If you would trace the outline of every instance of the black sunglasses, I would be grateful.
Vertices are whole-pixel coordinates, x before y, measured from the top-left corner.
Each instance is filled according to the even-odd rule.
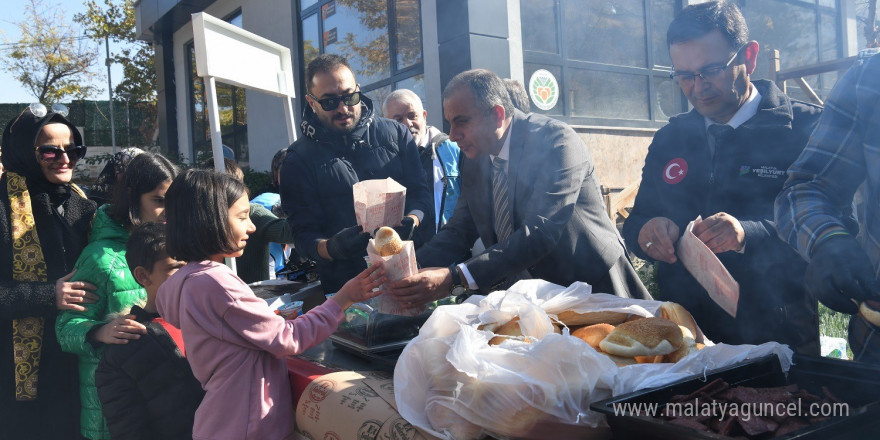
[[[361,101],[361,91],[357,91],[352,93],[340,96],[336,96],[322,99],[319,99],[310,93],[307,95],[320,104],[321,108],[325,111],[331,111],[338,108],[340,101],[347,106],[351,106],[358,105]]]
[[[65,149],[54,145],[43,145],[35,148],[36,151],[41,161],[48,162],[53,162],[59,160],[63,154],[67,154],[68,160],[72,163],[81,159],[86,155],[87,149],[85,146],[73,146]]]

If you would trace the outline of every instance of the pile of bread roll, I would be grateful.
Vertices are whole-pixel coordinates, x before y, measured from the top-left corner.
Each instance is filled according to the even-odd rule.
[[[675,363],[689,354],[705,347],[703,337],[690,313],[677,303],[664,302],[660,310],[660,316],[652,317],[609,311],[579,313],[568,311],[560,313],[557,318],[559,323],[554,324],[555,332],[560,334],[562,325],[569,328],[571,336],[583,340],[598,352],[607,356],[619,366],[633,365],[639,363]],[[496,336],[489,341],[489,345],[497,345],[509,339],[531,342],[529,335],[524,335],[518,322],[520,318],[516,317],[504,324],[483,324],[479,329],[493,332]]]
[[[376,231],[373,243],[374,248],[377,254],[383,257],[386,257],[398,254],[402,251],[404,245],[398,233],[392,227],[383,226]]]

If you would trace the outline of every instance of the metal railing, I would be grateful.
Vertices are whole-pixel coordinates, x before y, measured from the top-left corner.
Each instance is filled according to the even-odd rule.
[[[780,54],[778,50],[771,50],[769,55],[770,59],[771,72],[774,76],[774,81],[783,93],[787,93],[785,81],[790,80],[795,82],[809,99],[814,103],[820,105],[824,105],[824,102],[806,81],[804,77],[812,76],[835,71],[842,72],[848,69],[854,62],[858,56],[853,56],[819,63],[782,70],[780,63]]]

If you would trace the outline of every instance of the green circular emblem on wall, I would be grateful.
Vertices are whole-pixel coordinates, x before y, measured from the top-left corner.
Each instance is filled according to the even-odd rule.
[[[551,72],[543,69],[539,69],[533,73],[529,81],[529,93],[532,101],[540,110],[550,110],[556,105],[559,95],[559,88],[557,80]]]

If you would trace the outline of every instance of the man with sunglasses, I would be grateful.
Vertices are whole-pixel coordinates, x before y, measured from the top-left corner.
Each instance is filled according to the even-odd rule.
[[[296,251],[316,262],[325,292],[334,292],[366,267],[364,258],[371,231],[363,231],[355,219],[352,185],[363,180],[391,178],[407,188],[405,211],[406,215],[395,228],[404,240],[410,240],[426,212],[432,210],[431,197],[415,140],[405,126],[373,114],[373,102],[361,92],[349,63],[339,55],[323,54],[311,61],[306,70],[307,101],[301,125],[302,137],[291,146],[282,166],[280,190],[282,208],[287,215],[293,232]]]
[[[760,45],[748,39],[748,30],[742,14],[732,2],[714,1],[685,7],[668,27],[667,41],[673,65],[672,76],[694,109],[673,119],[656,133],[645,160],[640,189],[622,232],[629,248],[640,257],[656,263],[660,298],[678,302],[690,311],[710,340],[734,344],[776,341],[788,344],[796,352],[819,355],[817,303],[804,289],[805,262],[777,236],[773,219],[774,200],[785,180],[787,167],[800,155],[818,119],[822,108],[788,98],[773,82],[749,79],[755,70]],[[692,232],[714,252],[741,287],[735,318],[720,308],[677,258],[676,245],[687,224],[700,216]]]

